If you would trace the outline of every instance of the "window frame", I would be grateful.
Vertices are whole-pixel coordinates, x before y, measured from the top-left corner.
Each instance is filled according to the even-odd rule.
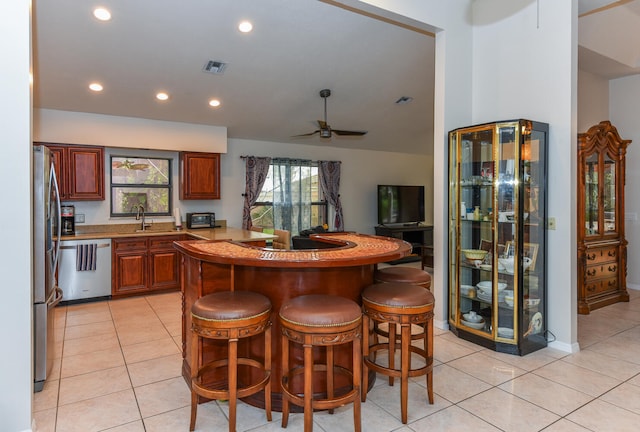
[[[324,196],[324,192],[321,187],[319,179],[320,173],[318,163],[317,161],[310,161],[310,167],[317,169],[318,185],[318,193],[320,200],[316,201],[311,201],[308,205],[312,208],[311,213],[313,213],[313,208],[318,207],[318,214],[321,215],[322,220],[319,225],[327,224],[329,216],[329,204],[327,200]],[[269,207],[274,208],[274,201],[256,201],[251,208],[252,210],[258,207]],[[274,166],[279,165],[279,161],[287,158],[272,158],[269,167],[270,172],[274,171]],[[263,227],[269,229],[285,229],[285,227],[277,227]],[[306,166],[301,164],[300,163],[299,167]],[[309,162],[307,159],[303,162]],[[259,195],[263,194],[261,190]],[[253,217],[252,222],[253,224]]]
[[[128,188],[135,189],[166,189],[168,194],[167,212],[150,212],[145,206],[145,216],[171,216],[173,205],[173,174],[172,170],[174,158],[170,157],[135,155],[127,155],[111,154],[109,157],[109,179],[110,183],[109,187],[110,199],[110,217],[118,218],[123,217],[135,217],[137,212],[126,212],[118,213],[114,212],[115,194],[114,189],[124,189]],[[168,181],[167,184],[152,184],[130,183],[117,183],[113,181],[113,158],[140,159],[159,160],[166,161],[168,169],[167,176]]]

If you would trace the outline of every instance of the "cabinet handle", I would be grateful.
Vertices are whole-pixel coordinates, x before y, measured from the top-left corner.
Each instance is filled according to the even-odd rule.
[[[614,248],[613,250],[609,250],[608,252],[608,256],[611,257],[615,257],[616,255],[616,251]]]
[[[587,269],[586,273],[588,277],[589,276],[594,276],[597,272],[597,270],[595,269]]]
[[[588,253],[586,254],[587,260],[595,260],[596,256],[596,254],[595,253],[591,254]]]
[[[617,286],[617,280],[612,280],[608,281],[608,287],[611,288]]]
[[[594,285],[588,285],[586,289],[589,292],[594,292],[596,290],[596,286]]]
[[[609,266],[608,269],[609,272],[615,272],[617,270],[617,266],[615,265],[611,266]]]

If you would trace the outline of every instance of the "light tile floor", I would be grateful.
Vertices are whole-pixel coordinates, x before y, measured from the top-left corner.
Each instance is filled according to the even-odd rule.
[[[637,431],[640,423],[640,291],[631,291],[632,301],[613,305],[579,318],[578,337],[582,350],[572,356],[548,348],[523,357],[497,353],[458,339],[451,332],[437,331],[434,344],[436,364],[434,371],[435,405],[427,404],[424,377],[411,380],[409,392],[409,423],[403,426],[399,418],[399,387],[389,387],[383,379],[378,379],[362,408],[363,432],[458,431],[547,431],[551,432],[606,431]],[[190,397],[188,388],[181,375],[180,333],[180,292],[56,308],[56,331],[60,335],[53,375],[34,399],[34,418],[37,432],[88,432],[92,431],[135,432],[188,431]],[[280,430],[280,414],[275,412],[272,423],[266,421],[262,410],[240,403],[237,431],[267,432]],[[227,431],[227,404],[213,401],[199,407],[196,431]],[[319,413],[314,414],[315,430],[329,432],[352,430],[352,408],[344,407],[333,414]],[[288,430],[302,431],[302,414],[291,414]]]

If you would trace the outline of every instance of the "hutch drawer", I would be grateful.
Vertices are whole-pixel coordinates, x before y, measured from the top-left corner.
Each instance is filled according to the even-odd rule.
[[[585,254],[586,258],[586,262],[587,266],[589,266],[606,262],[617,261],[618,257],[618,246],[617,244],[614,246],[612,246],[594,249],[587,249]]]
[[[585,285],[586,296],[593,296],[602,293],[609,292],[618,288],[618,280],[616,276],[610,278],[598,280],[591,281],[587,281]]]

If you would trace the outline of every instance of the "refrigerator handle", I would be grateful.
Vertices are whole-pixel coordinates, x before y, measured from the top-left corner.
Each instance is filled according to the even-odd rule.
[[[57,178],[55,172],[55,166],[52,161],[50,171],[50,188],[52,184],[55,189],[55,196],[57,216],[57,228],[56,245],[54,257],[53,270],[53,274],[55,275],[57,270],[60,247],[61,233],[61,207],[60,196]]]

